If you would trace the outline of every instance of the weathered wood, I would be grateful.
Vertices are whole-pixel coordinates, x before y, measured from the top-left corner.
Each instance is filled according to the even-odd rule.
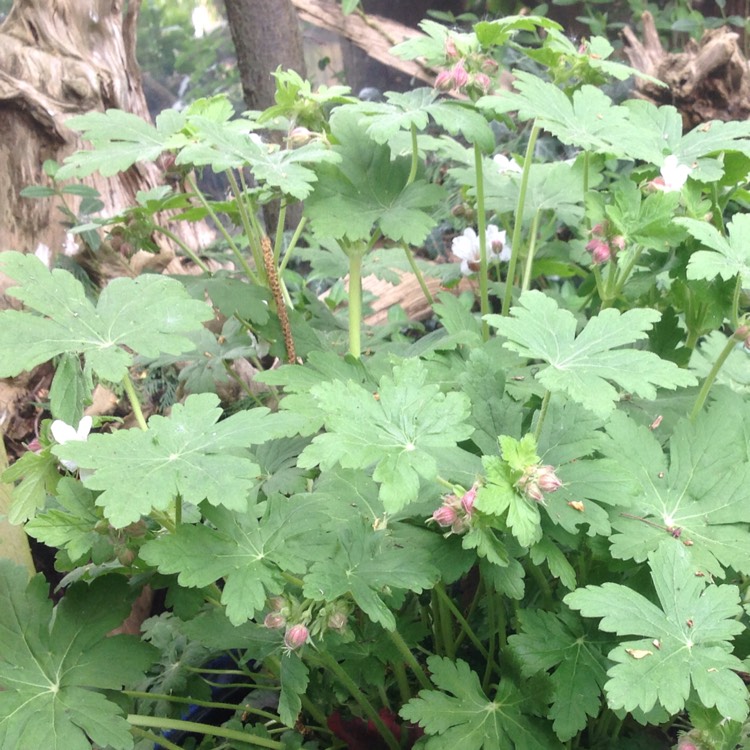
[[[699,42],[689,41],[681,53],[667,53],[661,45],[653,16],[644,11],[642,40],[638,38],[632,29],[624,28],[625,53],[633,67],[664,82],[666,88],[647,81],[636,79],[636,95],[658,104],[672,104],[682,113],[685,130],[711,120],[744,120],[750,116],[750,69],[741,49],[737,32],[727,27],[707,31]]]
[[[344,16],[339,3],[328,0],[292,0],[301,20],[316,26],[338,33],[362,49],[372,58],[431,85],[434,81],[435,73],[431,68],[416,61],[401,60],[390,53],[390,48],[401,42],[411,38],[423,36],[422,32],[386,18],[369,14],[365,16],[355,13]]]

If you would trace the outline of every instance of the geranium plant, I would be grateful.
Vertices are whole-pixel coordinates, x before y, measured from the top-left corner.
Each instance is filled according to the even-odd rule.
[[[221,97],[161,115],[154,126],[117,111],[70,120],[94,146],[53,169],[56,187],[28,193],[47,200],[68,180],[161,158],[187,187],[187,197],[159,187],[118,217],[90,217],[70,230],[83,241],[96,235],[159,232],[158,211],[180,209],[178,220],[214,219],[223,244],[214,249],[234,270],[211,271],[204,253],[184,247],[200,276],[115,278],[95,297],[69,272],[9,251],[0,260],[24,309],[0,312],[0,376],[12,376],[51,360],[57,368],[37,443],[4,474],[15,486],[10,518],[57,552],[56,565],[65,576],[54,606],[43,579],[0,561],[0,747],[57,749],[178,747],[531,749],[536,748],[747,747],[747,579],[750,574],[750,431],[747,200],[750,123],[713,121],[684,134],[678,111],[640,101],[613,102],[598,84],[635,73],[608,58],[612,48],[598,38],[576,48],[549,19],[522,16],[481,23],[465,34],[425,21],[426,37],[395,50],[443,66],[439,84],[465,97],[451,100],[430,89],[388,94],[383,102],[359,102],[343,88],[315,91],[295,74],[279,72],[279,101],[270,111],[236,116]],[[432,332],[397,315],[381,327],[363,325],[363,274],[394,278],[394,270],[412,272],[433,311]],[[134,418],[133,427],[82,416],[96,382],[116,384]],[[160,607],[135,636],[108,636],[145,585],[160,593]],[[160,414],[133,373],[175,372],[180,398]],[[225,175],[229,197],[217,202],[201,192],[195,174],[206,167]],[[508,50],[525,62],[509,91],[499,89],[499,70]],[[445,263],[428,263],[417,250],[447,227]],[[279,227],[263,227],[258,208],[272,199],[283,203]],[[286,206],[304,200],[304,218],[294,233],[282,232]],[[218,395],[227,381],[243,382],[244,398],[227,401]],[[283,148],[257,137],[268,126],[286,132]],[[514,125],[517,135],[498,143],[494,120]],[[212,722],[195,716],[195,706],[228,710]],[[324,303],[311,285],[324,277],[334,287]],[[238,361],[257,369],[250,386],[238,374]],[[425,279],[439,275],[444,287],[435,299]],[[461,276],[470,277],[475,294],[455,290]]]

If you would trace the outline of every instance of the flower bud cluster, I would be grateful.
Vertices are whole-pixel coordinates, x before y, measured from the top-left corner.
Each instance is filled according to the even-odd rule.
[[[341,600],[327,603],[314,612],[315,606],[307,602],[300,604],[294,597],[276,596],[268,600],[269,611],[265,616],[263,623],[266,628],[277,630],[284,630],[284,650],[288,653],[299,649],[307,643],[311,642],[313,636],[319,636],[329,629],[345,636],[348,632],[348,623],[352,608],[349,602]]]
[[[471,524],[478,487],[476,482],[471,488],[460,497],[453,494],[444,496],[442,504],[432,515],[428,522],[435,522],[442,528],[450,528],[449,534],[463,534],[470,528]]]
[[[493,88],[492,76],[497,72],[499,65],[494,59],[480,52],[470,52],[464,55],[459,51],[454,38],[449,36],[445,43],[445,57],[449,67],[441,71],[436,78],[434,86],[439,90],[465,94],[476,97],[488,94]]]
[[[532,464],[525,469],[522,475],[515,485],[528,498],[538,503],[544,503],[544,498],[545,494],[554,492],[562,486],[562,482],[555,473],[555,467],[547,465]]]
[[[592,238],[586,246],[586,250],[592,254],[592,260],[595,265],[600,265],[613,259],[618,250],[623,250],[625,246],[625,238],[621,235],[613,235],[610,231],[607,222],[603,222],[595,225],[591,230]]]

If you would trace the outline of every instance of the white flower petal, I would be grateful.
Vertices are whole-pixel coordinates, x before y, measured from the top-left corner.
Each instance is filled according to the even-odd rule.
[[[54,420],[50,427],[50,432],[57,443],[61,445],[65,444],[66,442],[78,440],[77,429],[60,420]]]
[[[76,440],[81,441],[85,441],[90,433],[92,427],[93,421],[92,417],[87,415],[83,417],[80,421],[76,430]]]

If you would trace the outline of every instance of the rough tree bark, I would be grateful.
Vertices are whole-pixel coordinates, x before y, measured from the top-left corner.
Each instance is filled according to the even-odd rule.
[[[274,104],[275,82],[271,74],[278,67],[294,70],[304,78],[306,74],[301,35],[297,15],[290,0],[225,0],[227,16],[236,52],[245,102],[252,109],[264,109]]]
[[[150,120],[135,56],[136,24],[141,0],[130,0],[125,8],[122,0],[16,0],[6,20],[0,26],[0,221],[0,250],[34,251],[41,242],[57,253],[64,244],[66,229],[60,222],[61,214],[52,199],[36,200],[20,198],[19,191],[27,185],[48,183],[41,166],[47,158],[60,162],[82,145],[76,133],[64,124],[71,116],[113,108],[126,110]],[[109,180],[95,175],[83,181],[100,191],[106,216],[133,204],[135,192],[161,184],[161,171],[153,164],[142,164]],[[164,267],[174,253],[165,243],[159,256],[138,253],[128,264],[123,262],[122,272],[134,273],[146,266]]]
[[[707,31],[699,42],[690,40],[680,53],[667,53],[662,46],[653,17],[650,13],[644,11],[642,40],[627,26],[622,32],[626,42],[625,53],[633,67],[666,83],[665,88],[641,79],[636,80],[636,94],[657,104],[671,104],[681,111],[685,130],[710,120],[746,120],[750,115],[750,69],[741,49],[739,33],[728,27]]]

